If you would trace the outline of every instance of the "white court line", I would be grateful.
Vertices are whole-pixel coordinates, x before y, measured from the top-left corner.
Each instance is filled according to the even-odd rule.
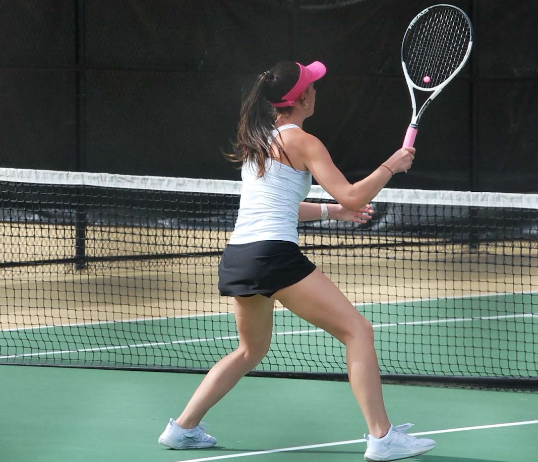
[[[183,315],[171,317],[145,318],[139,318],[128,320],[104,321],[97,321],[93,322],[38,326],[34,326],[18,328],[0,329],[0,332],[5,332],[31,330],[48,329],[63,327],[79,327],[120,323],[127,323],[148,322],[171,319],[183,319],[233,315],[233,312],[221,312],[217,313],[202,313],[190,315]],[[355,303],[354,307],[382,306],[400,304],[427,302],[445,300],[460,300],[517,295],[538,295],[538,291],[530,291],[528,292],[515,292],[470,294],[458,296],[449,296],[434,298],[398,299],[385,301],[373,302]],[[274,312],[288,311],[285,307],[274,308]]]
[[[84,352],[92,352],[125,349],[148,348],[160,346],[165,346],[179,344],[183,344],[202,343],[220,340],[239,339],[237,335],[230,336],[211,338],[189,339],[179,340],[168,342],[155,342],[138,344],[109,346],[68,350],[42,352],[13,355],[0,356],[0,359],[10,359],[22,357],[43,356],[47,356],[59,354],[68,354]]]
[[[46,356],[78,353],[83,352],[93,352],[123,349],[149,348],[161,346],[167,346],[179,344],[206,343],[222,340],[235,340],[239,338],[238,335],[209,338],[185,339],[166,342],[152,342],[148,343],[120,345],[68,350],[62,350],[30,353],[0,356],[0,359],[11,359],[25,357]],[[502,319],[531,318],[538,317],[538,313],[527,313],[521,314],[468,318],[453,318],[436,320],[416,321],[412,321],[393,323],[372,324],[374,329],[400,326],[401,325],[421,325],[444,324],[462,322],[471,322],[481,320],[489,320],[487,321]],[[326,333],[323,329],[316,328],[312,329],[308,329],[277,332],[273,332],[273,336],[286,335],[300,335],[316,333]]]
[[[194,459],[190,459],[177,462],[202,462],[253,456],[286,452],[298,451],[302,450],[345,445],[367,442],[364,438],[360,439],[343,441],[293,447],[275,449],[271,450],[257,451],[227,455],[218,456]],[[411,435],[420,436],[447,433],[459,432],[486,429],[508,427],[525,425],[538,424],[538,420],[533,420],[531,421],[527,421],[507,423],[455,428],[452,429],[438,430],[423,432],[411,433]]]
[[[217,316],[222,316],[233,315],[233,312],[222,312],[218,313],[207,313],[191,315],[183,315],[171,317],[160,317],[140,318],[129,320],[122,320],[100,321],[65,324],[38,326],[33,326],[18,328],[0,329],[0,332],[22,331],[27,330],[33,330],[48,329],[68,327],[81,327],[112,324],[121,323],[135,323],[152,322],[171,319],[193,318]]]

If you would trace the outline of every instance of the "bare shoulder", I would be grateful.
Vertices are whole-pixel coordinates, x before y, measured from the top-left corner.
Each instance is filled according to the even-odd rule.
[[[303,129],[289,130],[282,133],[285,146],[286,149],[295,151],[303,155],[307,155],[320,149],[325,149],[325,147],[321,141],[315,136],[306,132]]]
[[[280,159],[275,151],[275,158],[281,162],[292,166],[301,170],[309,170],[308,166],[313,158],[317,157],[318,153],[326,152],[324,145],[318,138],[300,129],[286,130],[281,133],[281,142],[286,154],[287,158]]]

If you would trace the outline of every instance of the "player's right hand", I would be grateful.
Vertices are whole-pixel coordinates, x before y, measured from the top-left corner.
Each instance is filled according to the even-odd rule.
[[[388,166],[394,173],[407,172],[411,166],[415,157],[416,148],[410,147],[404,147],[395,152],[384,164]]]

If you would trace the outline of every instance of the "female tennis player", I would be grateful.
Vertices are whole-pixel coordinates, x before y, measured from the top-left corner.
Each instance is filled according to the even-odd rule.
[[[335,285],[302,254],[298,246],[298,221],[329,219],[366,223],[374,212],[369,204],[395,173],[407,171],[412,165],[415,148],[403,148],[397,151],[372,173],[361,181],[351,184],[335,165],[322,142],[302,129],[304,120],[314,113],[316,93],[313,83],[325,75],[326,67],[318,61],[306,66],[293,62],[281,62],[258,77],[250,94],[243,100],[236,143],[229,159],[242,163],[242,190],[239,212],[234,231],[219,265],[219,290],[222,295],[232,297],[239,336],[239,347],[215,365],[206,376],[177,420],[171,419],[158,442],[173,449],[202,448],[214,446],[217,440],[206,433],[200,422],[209,409],[227,394],[243,376],[254,368],[267,354],[271,341],[275,300],[308,322],[323,329],[345,345],[349,382],[368,425],[366,460],[386,461],[419,455],[435,447],[434,440],[416,438],[405,433],[411,424],[392,427],[385,409],[372,327]],[[311,187],[312,177],[339,203],[324,205],[303,202]]]

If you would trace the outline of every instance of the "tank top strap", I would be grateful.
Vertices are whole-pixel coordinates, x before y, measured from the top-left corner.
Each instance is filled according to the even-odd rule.
[[[274,137],[275,136],[279,133],[285,130],[289,129],[298,128],[302,128],[295,124],[287,124],[285,125],[284,125],[274,129],[272,132],[272,136]]]

